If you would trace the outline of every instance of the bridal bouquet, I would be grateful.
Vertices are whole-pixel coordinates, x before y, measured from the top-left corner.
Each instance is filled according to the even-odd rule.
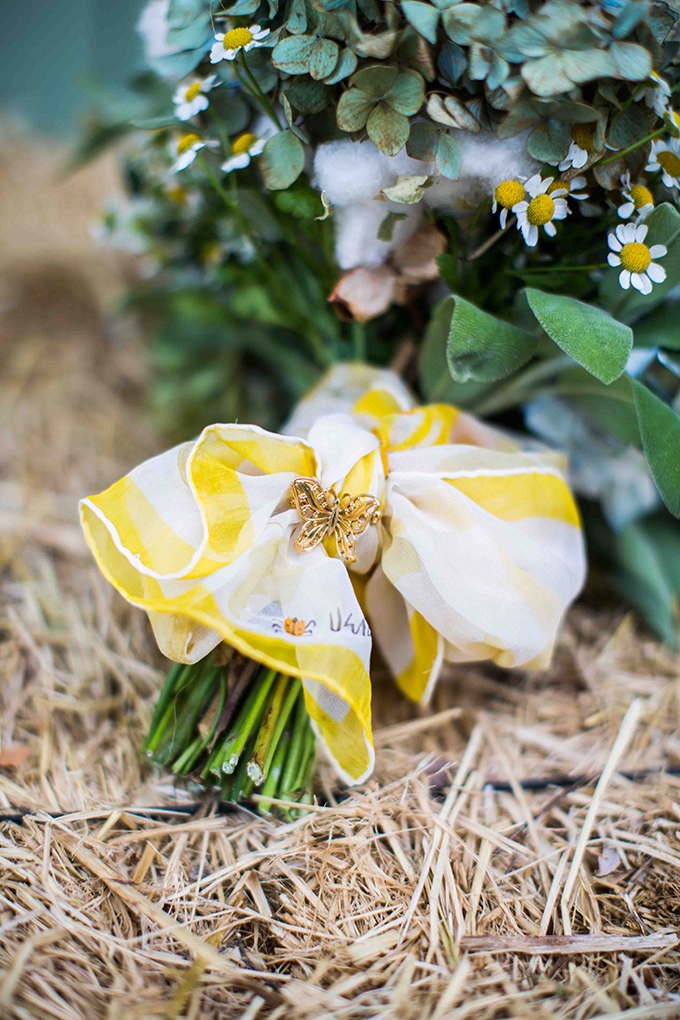
[[[371,769],[367,666],[371,637],[406,692],[418,699],[430,690],[442,659],[490,658],[505,666],[543,662],[561,614],[581,583],[580,535],[560,462],[544,446],[569,454],[569,482],[577,496],[591,563],[670,645],[677,645],[680,586],[680,211],[680,10],[666,0],[396,0],[239,0],[227,7],[211,0],[149,0],[138,21],[148,64],[123,103],[94,117],[84,153],[122,135],[127,198],[111,205],[97,236],[131,251],[139,258],[140,282],[129,300],[148,324],[155,370],[152,403],[162,427],[178,440],[199,436],[83,505],[84,523],[101,567],[124,595],[149,611],[162,649],[184,667],[172,671],[149,737],[148,751],[179,773],[218,778],[227,796],[257,788],[281,801],[303,795],[318,731],[343,776],[356,781]],[[386,366],[396,367],[424,406],[419,408]],[[283,437],[280,425],[302,398]]]
[[[320,738],[341,779],[361,783],[372,771],[370,659],[373,641],[402,691],[414,701],[427,701],[444,663],[489,659],[501,666],[535,668],[548,663],[560,619],[584,582],[585,562],[578,512],[565,478],[564,456],[534,444],[529,448],[447,404],[417,406],[397,376],[388,371],[347,364],[335,367],[299,406],[280,435],[251,424],[208,425],[200,436],[142,464],[102,493],[81,502],[85,536],[105,576],[126,599],[148,612],[161,651],[176,662],[158,704],[146,747],[159,763],[208,783],[234,801],[259,791],[261,802],[307,800],[313,772],[314,733]]]

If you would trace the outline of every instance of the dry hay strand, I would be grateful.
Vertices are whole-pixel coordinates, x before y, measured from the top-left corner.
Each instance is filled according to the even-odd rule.
[[[208,799],[193,811],[197,790],[173,785],[138,756],[162,670],[142,613],[130,609],[102,580],[87,555],[77,524],[74,497],[106,484],[158,446],[141,419],[130,358],[108,344],[95,317],[58,288],[61,314],[38,313],[30,294],[3,317],[0,350],[10,368],[0,378],[0,407],[13,406],[0,425],[0,812],[26,811],[22,821],[0,826],[0,1016],[9,1020],[226,1020],[269,1020],[312,1017],[330,1020],[492,1020],[509,1017],[536,1020],[656,1020],[680,1016],[680,978],[677,928],[680,893],[680,776],[664,771],[680,763],[678,658],[637,632],[630,618],[613,609],[573,609],[549,672],[511,674],[478,665],[449,671],[428,711],[411,707],[380,679],[375,693],[376,775],[359,790],[341,791],[324,765],[318,783],[319,802],[305,819],[282,825],[239,809],[223,815]],[[41,344],[39,358],[22,363],[26,336]],[[523,788],[526,779],[547,781],[542,789]]]

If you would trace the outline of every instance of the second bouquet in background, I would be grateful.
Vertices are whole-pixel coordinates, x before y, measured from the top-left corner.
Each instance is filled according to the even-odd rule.
[[[212,425],[197,438],[145,463],[107,490],[81,502],[85,536],[104,574],[127,599],[148,612],[162,652],[187,668],[173,668],[158,705],[147,746],[158,762],[216,787],[235,799],[257,790],[268,801],[309,796],[314,730],[344,782],[362,782],[373,769],[370,662],[373,640],[406,696],[426,702],[444,663],[489,659],[502,667],[547,665],[562,615],[583,584],[585,560],[578,514],[565,477],[565,458],[545,448],[529,448],[445,403],[418,407],[396,374],[362,365],[337,365],[299,406],[281,435],[248,425]],[[236,659],[224,673],[222,642],[263,668]]]

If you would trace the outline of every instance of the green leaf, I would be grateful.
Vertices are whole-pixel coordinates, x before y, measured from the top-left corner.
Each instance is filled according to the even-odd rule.
[[[616,588],[638,608],[645,621],[672,647],[677,647],[677,633],[674,615],[674,596],[663,569],[658,550],[642,522],[634,522],[615,537],[615,556],[620,569],[613,577]]]
[[[437,169],[442,176],[452,180],[457,180],[460,173],[462,154],[460,146],[456,138],[448,133],[442,131],[440,137],[435,160],[435,165]]]
[[[278,42],[272,51],[271,58],[273,65],[289,74],[304,74],[309,72],[314,44],[317,40],[314,36],[306,35],[291,35]],[[328,73],[334,69],[331,67]]]
[[[562,350],[598,379],[608,385],[624,372],[634,337],[630,328],[615,320],[602,310],[567,296],[550,294],[528,287],[525,293],[531,309],[545,331]]]
[[[382,189],[382,194],[391,201],[402,204],[417,204],[423,197],[425,188],[431,179],[426,175],[415,175],[413,176],[398,176],[396,184],[388,188]]]
[[[641,81],[649,77],[653,68],[651,55],[647,49],[637,43],[627,42],[614,42],[611,46],[609,52],[616,64],[617,72],[616,77],[629,81]]]
[[[447,349],[448,364],[453,379],[458,382],[466,382],[470,380],[489,382],[506,377],[526,363],[535,353],[538,341],[536,337],[485,312],[456,295],[453,300],[453,313],[451,318]]]
[[[414,159],[425,161],[430,161],[434,159],[436,154],[439,140],[439,134],[432,124],[421,122],[412,125],[406,148],[409,156]]]
[[[330,100],[331,92],[324,84],[318,81],[314,81],[307,77],[296,76],[289,81],[285,94],[294,108],[304,114],[310,114],[317,113],[326,108]]]
[[[437,29],[440,12],[431,3],[424,3],[419,0],[402,0],[401,8],[409,23],[415,28],[417,32],[425,38],[433,45],[437,43]]]
[[[680,350],[680,302],[666,302],[635,323],[634,328],[635,345],[641,347],[654,347],[658,346],[673,350]]]
[[[394,229],[398,222],[407,218],[407,213],[388,212],[379,227],[377,235],[379,241],[391,242],[393,237]]]
[[[425,94],[425,85],[423,77],[416,71],[412,69],[407,69],[400,74],[385,96],[385,101],[398,113],[408,116],[413,116],[419,111],[423,103]]]
[[[351,86],[359,89],[368,96],[378,99],[383,98],[394,84],[399,74],[398,68],[393,65],[382,65],[378,64],[367,67],[355,73],[350,80]]]
[[[326,85],[334,85],[353,74],[356,69],[358,61],[356,56],[350,48],[344,48],[340,53],[337,64],[331,74],[324,79]]]
[[[565,157],[569,148],[571,140],[571,134],[569,125],[563,122],[551,119],[540,123],[531,133],[527,141],[527,152],[535,159],[541,162],[557,162]]]
[[[288,130],[275,135],[266,142],[260,161],[260,167],[266,187],[270,190],[281,190],[287,188],[298,178],[304,166],[304,149],[299,139]]]
[[[310,76],[315,80],[320,80],[332,74],[338,61],[340,51],[338,45],[330,39],[317,39],[313,45],[310,59],[309,70]]]
[[[173,112],[165,116],[161,116],[145,119],[134,119],[130,122],[130,126],[138,129],[147,130],[157,130],[175,125],[177,125],[177,118]]]
[[[665,504],[674,516],[680,517],[680,419],[673,409],[658,398],[645,386],[637,380],[631,378],[630,382],[632,389],[643,447],[656,485]]]
[[[349,132],[359,131],[365,126],[368,118],[375,105],[375,100],[357,88],[350,88],[342,94],[338,103],[336,114],[337,125],[342,130]]]
[[[490,389],[490,384],[477,382],[457,383],[451,378],[447,361],[447,347],[450,325],[454,307],[453,298],[447,297],[437,305],[427,327],[420,352],[419,367],[419,379],[422,392],[428,402],[449,402],[461,407],[467,406]],[[444,259],[449,256],[439,256]]]
[[[371,112],[366,123],[367,131],[370,138],[379,149],[388,156],[396,156],[404,146],[409,136],[410,126],[408,118],[381,101],[374,108]]]

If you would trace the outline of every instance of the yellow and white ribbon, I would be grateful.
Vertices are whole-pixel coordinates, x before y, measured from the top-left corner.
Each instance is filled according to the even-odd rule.
[[[245,425],[212,425],[197,438],[146,462],[104,492],[80,503],[84,533],[103,573],[126,599],[148,611],[161,651],[175,661],[196,662],[222,639],[257,661],[304,680],[307,709],[340,775],[348,782],[361,782],[373,768],[369,671],[372,632],[400,687],[415,701],[428,698],[443,662],[488,658],[503,666],[540,666],[548,661],[560,619],[584,582],[585,558],[577,511],[565,478],[565,459],[550,451],[526,451],[497,431],[446,404],[416,408],[407,390],[393,373],[364,366],[337,365],[296,409],[283,436]],[[302,523],[289,498],[296,477],[313,478],[339,495],[373,495],[381,505],[382,519],[356,536],[357,562],[345,564],[331,540],[305,552],[293,547]]]

